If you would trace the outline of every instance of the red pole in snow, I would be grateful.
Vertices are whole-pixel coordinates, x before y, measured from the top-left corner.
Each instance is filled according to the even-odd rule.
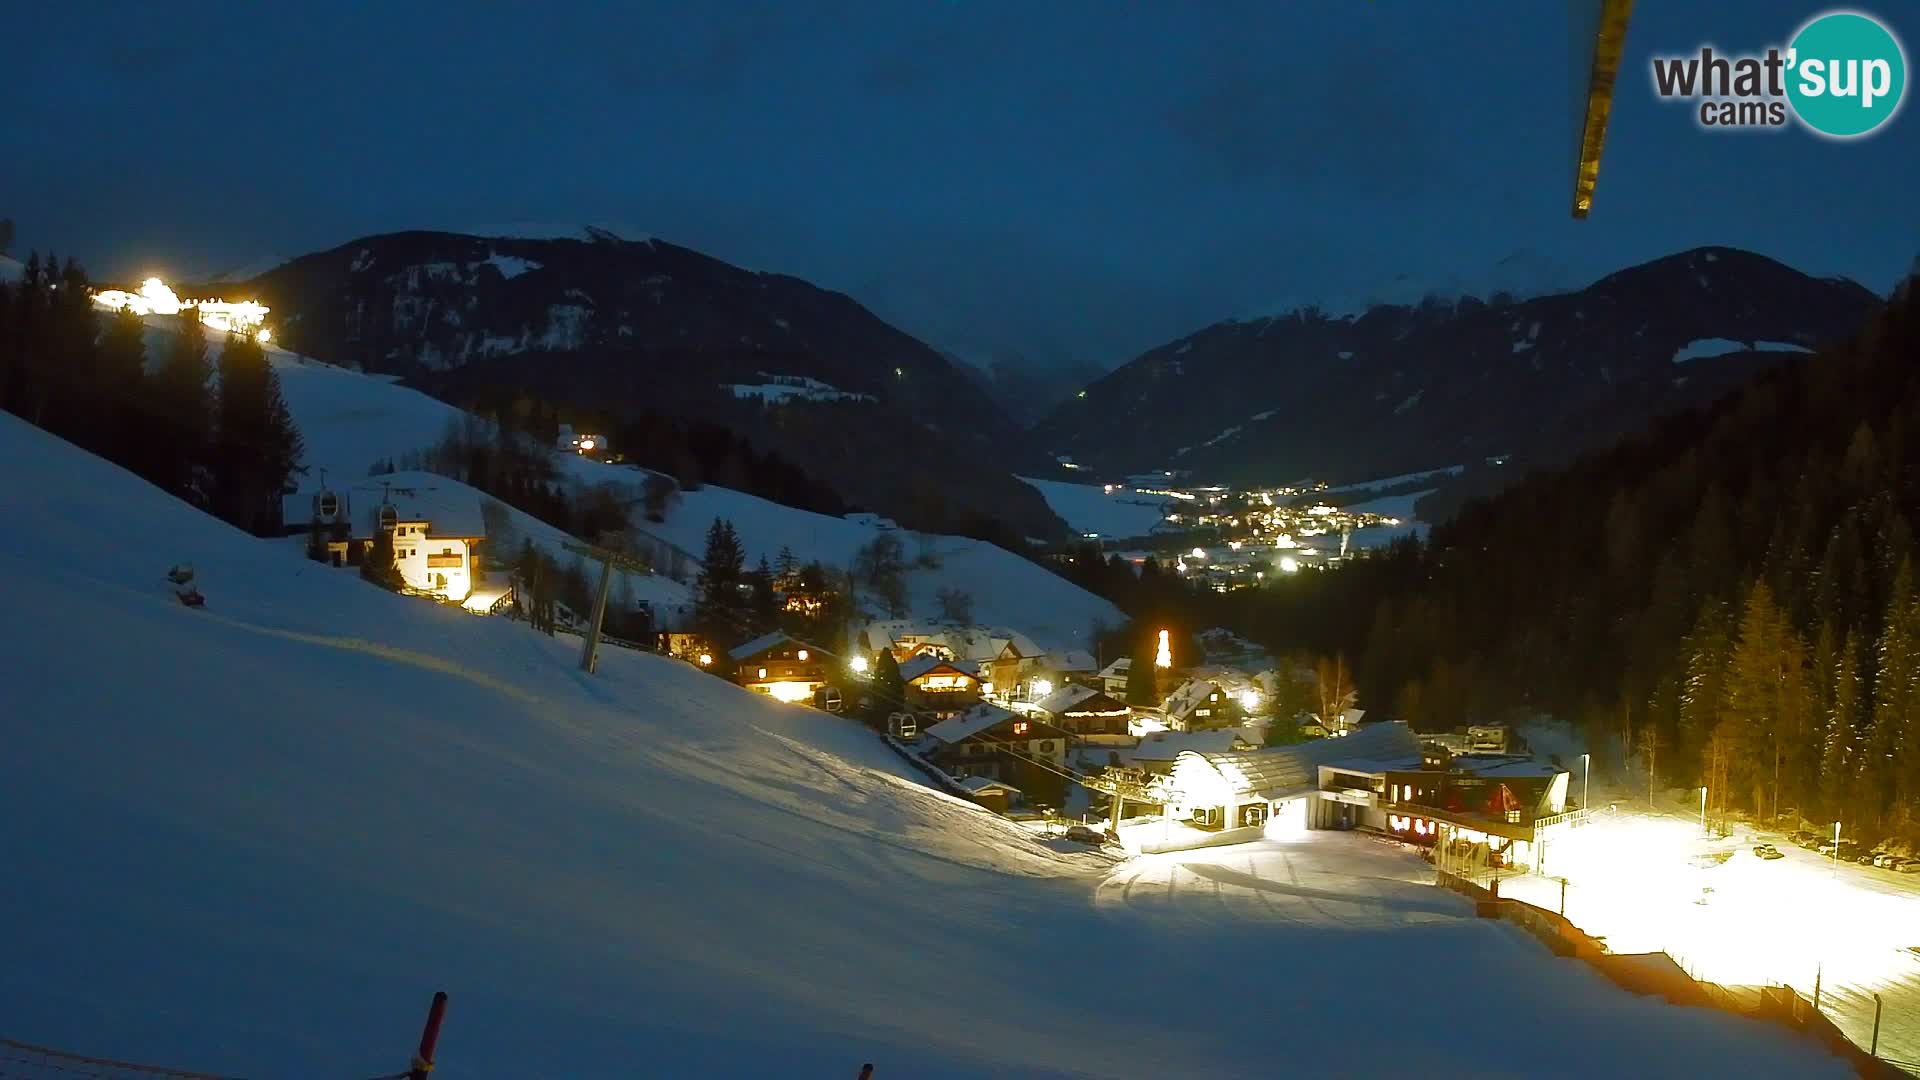
[[[863,1065],[857,1080],[871,1080],[874,1068],[870,1062]]]
[[[428,1016],[421,1035],[418,1051],[411,1064],[408,1076],[410,1080],[426,1080],[433,1066],[433,1060],[448,998],[446,992],[442,991],[434,995]]]

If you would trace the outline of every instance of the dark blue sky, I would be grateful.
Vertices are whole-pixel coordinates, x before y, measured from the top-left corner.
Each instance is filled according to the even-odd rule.
[[[1848,274],[1883,292],[1920,252],[1920,139],[1912,106],[1866,142],[1827,143],[1798,130],[1714,136],[1651,97],[1648,54],[1778,44],[1822,5],[1766,0],[1639,4],[1592,219],[1568,218],[1573,137],[1566,5],[1538,0],[1460,5],[1411,0],[1170,4],[727,1],[603,7],[495,4],[31,5],[9,15],[7,103],[0,111],[0,215],[17,219],[18,244],[79,254],[99,274],[194,273],[332,246],[369,232],[515,221],[615,221],[756,269],[786,271],[850,293],[912,333],[965,353],[1014,348],[1041,362],[1070,356],[1108,365],[1216,319],[1258,312],[1285,298],[1348,294],[1400,274],[1470,277],[1516,249],[1532,249],[1580,279],[1704,242],[1749,247],[1819,274]],[[1904,3],[1877,10],[1916,52],[1920,21]]]

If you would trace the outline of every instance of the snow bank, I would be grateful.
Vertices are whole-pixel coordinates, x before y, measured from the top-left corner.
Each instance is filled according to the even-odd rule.
[[[0,532],[0,645],[14,666],[0,720],[0,818],[10,825],[0,922],[11,930],[0,995],[9,1038],[235,1075],[363,1076],[399,1065],[433,988],[452,994],[438,1076],[842,1075],[871,1060],[883,1076],[1267,1076],[1278,1059],[1305,1076],[1389,1070],[1414,1061],[1424,1076],[1485,1075],[1502,1063],[1550,1062],[1587,1076],[1843,1076],[1843,1066],[1770,1028],[1626,995],[1421,881],[1428,869],[1403,851],[1339,835],[1141,860],[1105,878],[1100,857],[1054,853],[1005,821],[921,786],[871,734],[841,718],[756,697],[671,660],[609,649],[593,678],[574,669],[572,642],[385,592],[225,527],[96,458],[0,415],[0,488],[12,527]],[[1380,1024],[1407,1001],[1399,974],[1438,971],[1474,988],[1476,1008],[1503,1019],[1497,1048],[1438,1024]],[[1339,1008],[1314,1009],[1314,1023],[1237,1025],[1166,999],[1165,987],[1204,987],[1221,1001],[1307,1004],[1317,971],[1382,972],[1342,983]],[[194,612],[173,602],[160,575],[176,561],[192,562],[209,606]],[[1124,1023],[1061,1023],[1064,993],[1078,1012]]]

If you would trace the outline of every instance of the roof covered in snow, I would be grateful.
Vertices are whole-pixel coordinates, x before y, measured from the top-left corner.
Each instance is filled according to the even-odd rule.
[[[1068,685],[1055,690],[1034,703],[1035,708],[1053,715],[1116,715],[1131,712],[1125,704],[1113,699],[1097,689],[1078,685]]]
[[[756,638],[736,647],[728,652],[728,657],[736,662],[744,660],[775,647],[785,642],[795,640],[783,632],[775,631]]]
[[[1130,672],[1132,657],[1124,656],[1111,662],[1098,673],[1103,677],[1114,678],[1127,676]]]
[[[899,665],[900,673],[903,679],[910,682],[944,667],[959,674],[971,674],[965,668],[931,653],[922,653],[914,656]]]
[[[1133,757],[1138,760],[1171,761],[1184,752],[1221,753],[1233,750],[1237,744],[1250,748],[1241,731],[1230,728],[1216,730],[1193,732],[1158,732],[1145,737],[1133,751]]]
[[[989,729],[1004,721],[1014,718],[1015,714],[1006,709],[986,703],[981,703],[963,714],[938,723],[926,729],[923,735],[949,745],[963,741]]]
[[[1094,673],[1098,666],[1092,654],[1079,650],[1067,650],[1047,655],[1046,663],[1056,671],[1070,673]]]
[[[378,527],[379,508],[385,503],[393,504],[398,522],[427,522],[428,537],[483,538],[487,535],[479,497],[471,487],[427,472],[398,472],[374,478],[367,478],[348,486],[329,486],[329,490],[344,499],[354,537],[372,537]],[[290,527],[306,526],[313,518],[314,498],[321,489],[316,485],[282,497],[283,522]]]
[[[1208,702],[1211,694],[1228,692],[1210,679],[1190,679],[1179,687],[1164,703],[1165,714],[1171,718],[1175,717],[1184,718],[1199,706]]]
[[[959,786],[973,794],[981,794],[992,791],[1000,791],[1016,794],[1020,794],[1020,789],[1013,786],[991,778],[982,776],[974,776],[962,779],[958,781]]]
[[[869,641],[877,648],[912,640],[948,648],[961,661],[977,661],[997,658],[1010,643],[1020,656],[1040,656],[1045,650],[1022,632],[1003,627],[976,625],[964,626],[928,620],[895,619],[871,622],[865,629]]]
[[[1419,752],[1419,740],[1403,722],[1386,722],[1362,728],[1347,736],[1315,740],[1291,746],[1241,752],[1209,753],[1185,752],[1175,761],[1174,784],[1189,792],[1230,791],[1236,795],[1253,795],[1270,800],[1290,797],[1318,788],[1318,766],[1346,759],[1386,759]]]

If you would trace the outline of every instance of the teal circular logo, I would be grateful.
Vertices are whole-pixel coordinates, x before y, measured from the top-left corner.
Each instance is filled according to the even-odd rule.
[[[1800,30],[1789,45],[1787,97],[1800,120],[1815,132],[1839,139],[1864,135],[1881,126],[1897,112],[1904,96],[1906,60],[1900,43],[1886,27],[1873,18],[1853,12],[1833,12],[1815,18]]]

